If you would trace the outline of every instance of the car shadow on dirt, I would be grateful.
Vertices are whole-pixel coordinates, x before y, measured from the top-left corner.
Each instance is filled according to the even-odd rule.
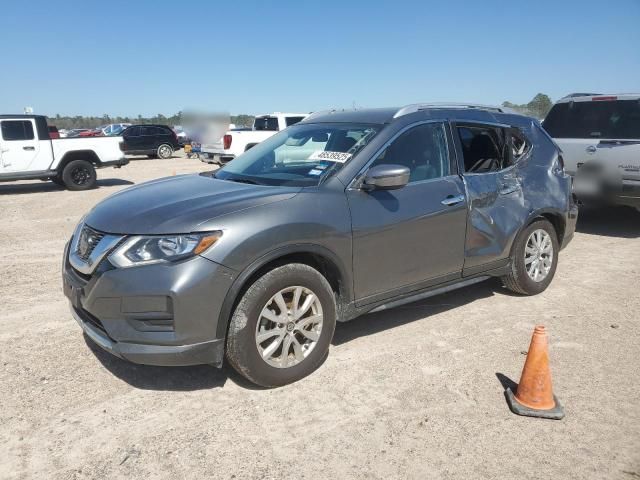
[[[205,365],[178,367],[165,367],[135,364],[118,358],[103,350],[84,334],[84,339],[88,347],[103,366],[112,374],[135,388],[146,390],[171,391],[193,391],[222,387],[228,379],[245,389],[258,390],[263,388],[251,383],[226,364],[220,369],[210,365]]]
[[[599,208],[591,207],[581,207],[579,213],[576,231],[587,234],[625,238],[636,238],[640,237],[640,212],[633,208],[627,207],[603,207]]]
[[[8,184],[4,185],[0,184],[0,195],[19,194],[46,193],[50,192],[63,191],[67,189],[50,181],[45,182],[12,185]],[[125,186],[134,184],[134,182],[127,180],[116,178],[109,178],[97,180],[97,187]]]
[[[456,308],[483,298],[487,298],[497,294],[510,294],[512,293],[503,287],[500,279],[494,278],[470,286],[397,307],[384,311],[367,314],[345,323],[338,323],[332,343],[335,347],[356,338],[376,334],[418,320]]]

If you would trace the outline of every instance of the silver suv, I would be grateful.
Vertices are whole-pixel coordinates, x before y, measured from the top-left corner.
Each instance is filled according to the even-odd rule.
[[[554,139],[562,150],[567,173],[575,177],[574,191],[579,198],[583,199],[595,196],[609,204],[627,205],[640,209],[640,94],[603,95],[599,94],[572,94],[558,101],[552,108],[543,123],[545,129]]]

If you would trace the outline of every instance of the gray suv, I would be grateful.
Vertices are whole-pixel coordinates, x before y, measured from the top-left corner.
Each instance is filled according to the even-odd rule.
[[[136,363],[162,365],[222,364],[224,357],[245,377],[261,386],[277,386],[296,381],[315,370],[327,354],[336,323],[494,277],[502,278],[507,289],[530,296],[546,289],[555,274],[559,252],[573,237],[578,212],[558,148],[536,120],[484,106],[423,104],[397,108],[320,112],[264,141],[217,171],[156,180],[121,191],[99,203],[81,220],[64,252],[63,284],[73,315],[89,338],[114,355]]]
[[[562,150],[567,172],[575,178],[574,191],[579,199],[587,203],[600,203],[630,206],[640,210],[640,94],[571,94],[558,101],[552,108],[545,119],[543,125]]]

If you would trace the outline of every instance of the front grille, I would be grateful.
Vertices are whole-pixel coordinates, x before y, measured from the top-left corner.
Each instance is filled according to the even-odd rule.
[[[79,258],[86,262],[90,256],[93,251],[102,239],[104,236],[104,234],[96,231],[86,226],[84,226],[81,231],[77,246],[77,253]]]

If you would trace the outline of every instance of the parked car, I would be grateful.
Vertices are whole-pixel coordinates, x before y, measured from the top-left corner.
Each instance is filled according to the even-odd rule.
[[[327,353],[337,321],[347,321],[368,312],[382,310],[495,277],[502,278],[507,289],[529,296],[546,290],[558,266],[558,253],[573,237],[578,209],[572,202],[570,177],[564,172],[558,148],[536,120],[494,108],[471,106],[433,106],[426,104],[399,108],[317,113],[257,145],[217,171],[159,179],[121,191],[97,204],[77,227],[64,253],[63,282],[72,314],[90,339],[112,354],[136,363],[161,365],[222,364],[224,355],[243,376],[262,386],[286,385],[316,370]]]
[[[121,150],[127,154],[138,155],[147,155],[151,158],[158,157],[164,159],[170,158],[173,154],[173,152],[182,148],[174,131],[169,127],[165,125],[135,125],[129,127],[122,132],[123,141],[121,144]]]
[[[99,127],[97,130],[99,130],[103,136],[118,136],[128,127],[133,124],[127,123],[117,123],[115,124],[110,124]]]
[[[50,125],[48,127],[49,135],[50,139],[57,139],[61,138],[61,136],[56,126]]]
[[[277,112],[270,115],[260,115],[255,118],[253,128],[248,130],[235,128],[228,131],[218,142],[212,143],[203,143],[201,149],[201,158],[203,162],[212,163],[225,164],[242,153],[252,148],[259,143],[286,128],[299,122],[308,116],[308,114],[294,113],[283,113]]]
[[[92,137],[103,136],[102,132],[99,128],[96,128],[92,129],[84,129],[78,133],[77,137]]]
[[[71,129],[66,132],[66,137],[64,138],[74,138],[80,136],[81,133],[90,130],[88,129]]]
[[[543,122],[544,128],[551,135],[562,150],[567,172],[575,177],[575,189],[577,196],[586,201],[596,201],[608,204],[625,205],[640,209],[640,94],[589,94],[577,96],[573,94],[558,101],[552,108]]]
[[[96,168],[114,167],[118,168],[129,163],[119,148],[119,138],[73,139],[51,139],[46,117],[34,115],[0,115],[0,181],[10,181],[35,179],[48,180],[72,190],[86,190],[94,187],[96,183]]]

